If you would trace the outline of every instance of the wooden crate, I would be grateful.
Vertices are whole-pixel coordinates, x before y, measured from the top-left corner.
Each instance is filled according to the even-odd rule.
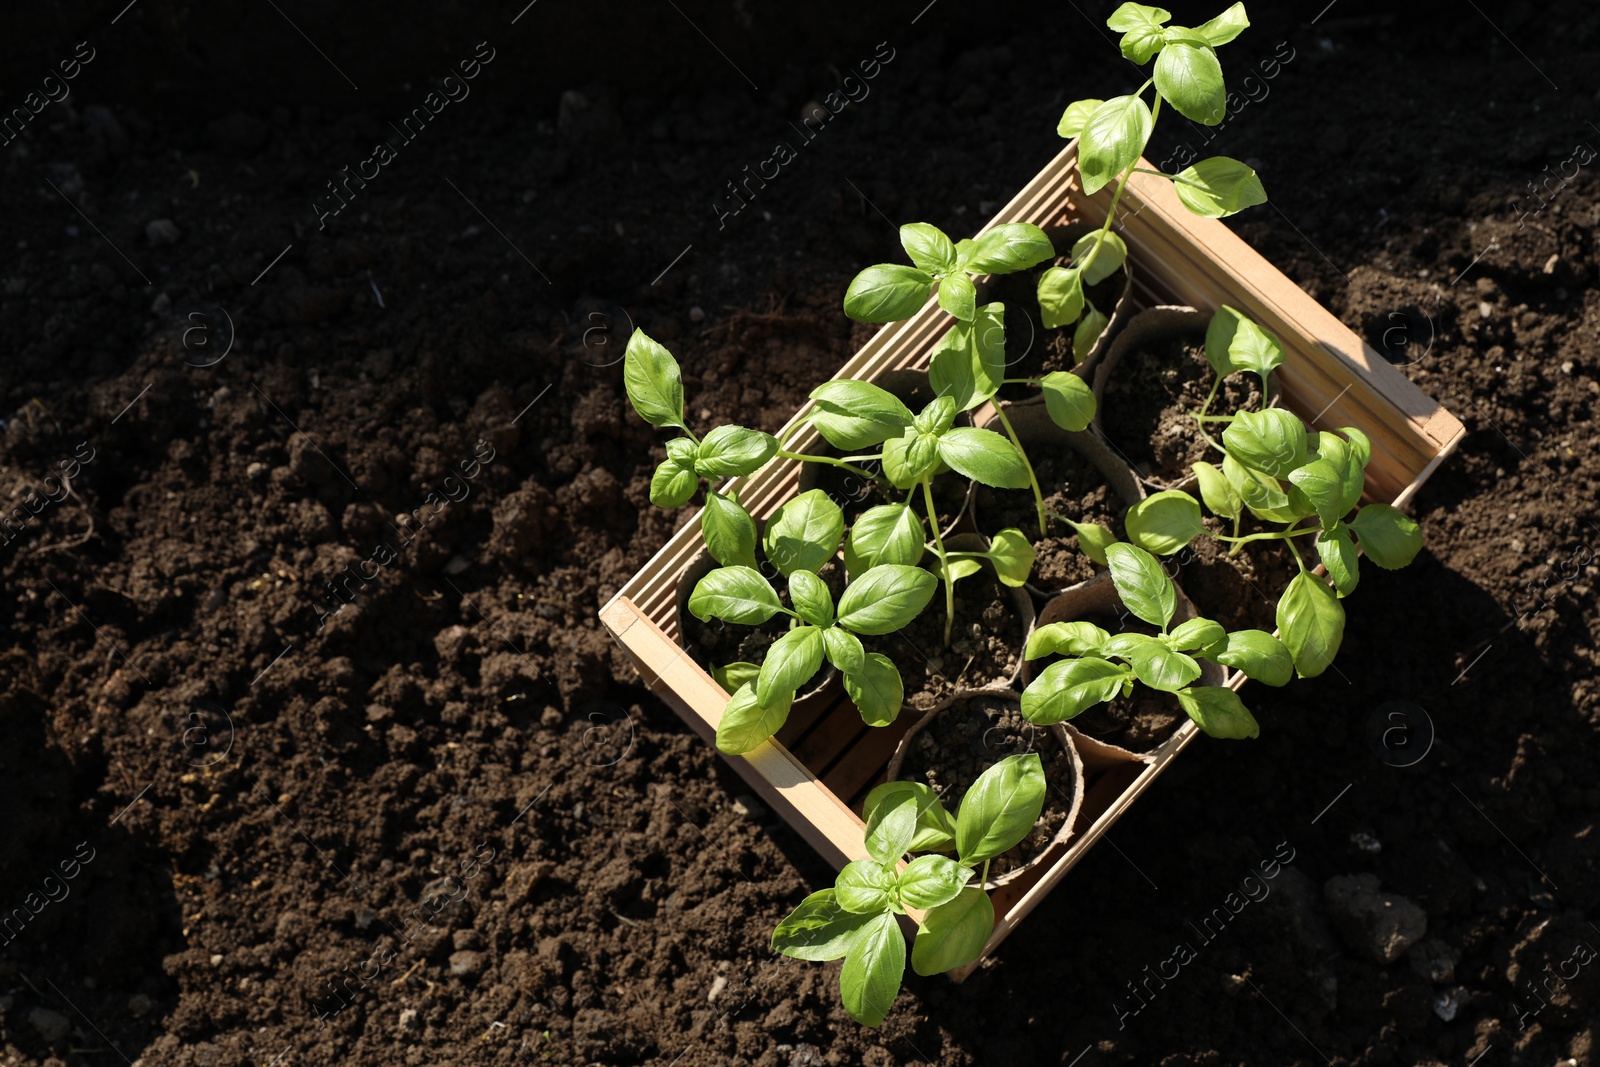
[[[1287,360],[1278,374],[1286,405],[1318,428],[1359,427],[1373,442],[1366,483],[1368,498],[1403,506],[1465,435],[1460,422],[1217,220],[1197,218],[1183,207],[1164,178],[1135,173],[1124,191],[1119,229],[1136,263],[1136,301],[1139,306],[1181,302],[1209,312],[1225,302],[1279,335]],[[774,740],[730,762],[754,791],[837,867],[866,856],[858,808],[863,795],[881,779],[888,756],[915,716],[906,713],[889,728],[867,729],[846,697],[834,705],[792,718]],[[698,521],[689,521],[602,610],[601,617],[649,685],[710,744],[728,696],[677,644],[676,579],[701,549]],[[1031,874],[994,892],[996,927],[984,954],[988,956],[1199,732],[1189,721],[1148,757],[1133,758],[1085,738],[1080,743],[1087,773],[1086,798],[1073,838],[1034,866]],[[1087,199],[1079,188],[1073,141],[989,223],[1031,222],[1048,229],[1081,219],[1100,224],[1110,204],[1111,187]],[[935,343],[948,328],[949,318],[932,300],[912,319],[885,327],[839,370],[837,377],[869,380],[893,368],[925,368]],[[779,459],[736,483],[741,501],[760,520],[796,492],[799,463]],[[789,447],[802,451],[819,440],[808,428]],[[953,974],[959,981],[982,960]],[[788,425],[793,427],[810,409],[803,408]]]

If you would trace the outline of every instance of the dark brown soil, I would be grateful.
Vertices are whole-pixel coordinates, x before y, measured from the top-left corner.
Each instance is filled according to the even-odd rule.
[[[901,669],[907,710],[926,709],[957,690],[981,688],[1009,680],[1020,657],[1024,636],[1024,620],[1018,613],[1015,593],[1000,584],[988,567],[955,583],[955,610],[950,645],[945,645],[946,605],[942,583],[925,611],[900,632],[883,637],[863,639],[869,649],[887,654]]]
[[[1106,524],[1121,540],[1126,537],[1121,518],[1127,507],[1109,486],[1099,469],[1070,448],[1035,448],[1028,455],[1043,491],[1046,510],[1046,535],[1040,537],[1035,500],[1031,490],[1004,490],[978,485],[974,501],[974,519],[979,531],[989,537],[1006,528],[1019,528],[1034,546],[1036,555],[1030,585],[1053,592],[1093,576],[1098,568],[1079,548],[1076,532],[1058,516],[1066,516],[1078,522]]]
[[[1205,132],[1163,115],[1147,157],[1158,167],[1183,145],[1256,165],[1273,200],[1228,225],[1464,421],[1467,435],[1411,505],[1430,546],[1406,572],[1363,569],[1336,675],[1245,691],[1262,739],[1192,744],[965,984],[911,976],[881,1030],[858,1029],[837,1004],[839,968],[772,957],[771,926],[835,872],[638,678],[595,614],[685,518],[646,503],[663,436],[627,414],[616,353],[637,324],[680,356],[696,431],[723,419],[774,430],[875,331],[843,320],[839,298],[860,266],[903,259],[893,224],[922,219],[967,236],[1063,147],[1054,127],[1066,102],[1139,84],[1099,25],[1113,6],[796,6],[681,0],[604,14],[572,2],[498,6],[135,3],[68,3],[8,9],[6,115],[86,38],[98,57],[0,153],[8,258],[0,283],[0,464],[7,513],[85,443],[95,457],[1,546],[0,915],[31,915],[0,952],[0,1050],[16,1065],[754,1064],[1348,1067],[1597,1063],[1592,977],[1540,1012],[1521,980],[1566,960],[1598,913],[1599,575],[1597,168],[1563,163],[1590,144],[1600,17],[1591,4],[1376,4],[1250,5],[1251,28],[1221,54],[1243,109]],[[499,58],[322,231],[311,204],[423,98],[423,84],[489,39]],[[1365,873],[1427,912],[1425,941],[1388,966],[1333,932],[1326,882]],[[735,215],[725,190],[883,40],[896,58]],[[1263,900],[1204,943],[1191,932],[1275,852],[1294,856]],[[323,627],[311,600],[386,538],[397,556]],[[456,503],[424,505],[484,437],[496,450]],[[422,507],[426,526],[407,546],[385,520]],[[1181,941],[1198,951],[1173,980],[1154,980]],[[1174,22],[1195,26],[1225,5],[1173,5]],[[153,245],[147,226],[168,218],[179,240]]]
[[[1219,462],[1221,457],[1204,439],[1192,415],[1201,408],[1216,378],[1200,342],[1177,337],[1126,353],[1110,373],[1106,384],[1100,417],[1109,440],[1139,472],[1158,484],[1172,485],[1192,475],[1191,463],[1198,461]],[[1260,408],[1262,396],[1259,378],[1250,373],[1237,373],[1227,377],[1207,413],[1220,416]],[[1210,424],[1213,438],[1221,434],[1224,424]]]
[[[983,771],[1008,756],[1037,751],[1043,763],[1048,789],[1042,814],[1031,832],[1016,846],[988,866],[991,880],[1029,863],[1043,854],[1069,817],[1076,789],[1072,758],[1051,730],[1034,726],[1022,717],[1015,699],[979,697],[957,702],[939,712],[909,743],[898,779],[922,782],[932,787],[953,815],[962,799]]]
[[[762,664],[769,646],[793,627],[793,619],[780,613],[760,626],[742,626],[713,619],[702,621],[686,611],[680,617],[684,640],[683,648],[706,670],[738,662]],[[824,565],[818,573],[831,590],[836,604],[845,587],[843,565],[836,561]],[[768,576],[786,607],[793,606],[786,583],[781,575],[769,568]],[[812,690],[825,681],[830,669],[826,661],[812,682],[802,687],[802,693]]]
[[[841,507],[847,524],[852,523],[859,515],[872,507],[887,503],[909,502],[923,521],[925,530],[930,538],[932,533],[928,528],[926,502],[920,489],[915,489],[908,498],[905,491],[891,488],[887,491],[878,483],[836,466],[817,464],[815,468],[815,487],[821,489]],[[943,530],[948,531],[963,514],[971,482],[953,471],[934,478],[932,489],[935,507]],[[862,470],[876,470],[876,463],[869,462]],[[822,454],[837,455],[837,451],[826,447]]]
[[[1180,566],[1179,581],[1200,615],[1217,621],[1230,631],[1249,628],[1275,632],[1277,601],[1299,570],[1291,550],[1280,542],[1249,542],[1238,555],[1229,557],[1227,544],[1202,536],[1171,558]],[[1298,538],[1297,542],[1310,567],[1316,564],[1315,549],[1308,538]],[[1233,526],[1207,517],[1208,528],[1231,535]],[[1241,532],[1253,532],[1250,518],[1246,518]],[[1364,564],[1364,573],[1381,574],[1370,564]]]

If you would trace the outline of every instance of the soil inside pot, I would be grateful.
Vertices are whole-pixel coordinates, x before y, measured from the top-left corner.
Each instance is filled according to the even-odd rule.
[[[748,626],[726,623],[714,618],[703,622],[686,611],[681,615],[682,637],[685,649],[694,660],[707,670],[737,662],[761,664],[771,644],[792,628],[793,620],[788,615],[778,614],[759,626]],[[844,567],[836,559],[823,566],[818,573],[833,594],[836,604],[846,585]],[[780,574],[772,583],[784,605],[793,608],[787,585]],[[827,666],[825,662],[823,668],[800,691],[806,692],[822,682]]]
[[[1200,536],[1182,553],[1180,582],[1200,615],[1217,621],[1230,631],[1251,628],[1272,632],[1276,629],[1276,604],[1299,568],[1290,549],[1281,541],[1250,542],[1237,556],[1228,557],[1228,544]],[[1205,520],[1209,529],[1231,535],[1233,526],[1210,517]],[[1303,552],[1316,552],[1308,537],[1298,539]],[[1247,517],[1242,532],[1249,533],[1251,522]]]
[[[982,688],[1009,680],[1020,656],[1025,638],[1025,627],[1011,591],[999,583],[991,570],[987,568],[956,583],[954,620],[949,647],[944,642],[946,616],[944,592],[941,583],[927,609],[900,632],[881,637],[864,639],[870,650],[882,652],[895,662],[902,675],[906,708],[926,709],[957,690]]]
[[[813,464],[816,474],[816,488],[820,488],[843,510],[847,528],[865,511],[882,504],[907,502],[906,491],[891,488],[886,492],[881,485],[839,467],[823,464]],[[948,530],[960,515],[965,505],[970,482],[954,471],[935,477],[932,485],[935,508],[939,516],[941,529]],[[920,489],[915,489],[908,500],[927,525],[926,504]],[[819,454],[838,456],[838,451],[825,446]],[[877,463],[868,463],[862,469],[877,471]]]
[[[1094,464],[1067,446],[1036,447],[1028,454],[1043,492],[1046,511],[1046,534],[1040,537],[1035,503],[1031,489],[1018,490],[996,489],[979,484],[974,501],[974,518],[981,533],[991,537],[1001,529],[1018,528],[1035,547],[1036,557],[1029,584],[1045,590],[1058,590],[1093,577],[1098,568],[1080,548],[1075,530],[1058,516],[1065,516],[1081,523],[1104,524],[1121,540],[1127,539],[1121,520],[1126,507]]]
[[[1194,461],[1220,462],[1220,457],[1206,442],[1191,414],[1199,410],[1211,389],[1214,373],[1204,353],[1203,339],[1196,337],[1176,337],[1141,347],[1123,356],[1107,378],[1100,417],[1106,434],[1125,457],[1154,481],[1173,484],[1190,476]],[[1241,410],[1259,410],[1264,400],[1260,381],[1253,373],[1239,372],[1226,378],[1208,413],[1227,416]],[[1224,424],[1213,424],[1213,436],[1221,434]]]
[[[1137,753],[1149,751],[1171,736],[1186,717],[1174,696],[1139,684],[1130,697],[1119,697],[1088,709],[1069,721],[1075,728],[1093,739]],[[1125,632],[1155,635],[1159,630],[1130,615],[1123,619],[1112,613],[1090,613],[1081,617],[1113,633]],[[1046,668],[1065,657],[1049,656],[1032,662],[1034,679]]]
[[[1005,306],[1007,377],[1036,379],[1054,371],[1071,370],[1078,362],[1073,351],[1074,326],[1046,330],[1036,296],[1038,283],[1046,268],[1042,266],[1026,272],[994,278],[984,302],[1002,302]],[[1124,271],[1120,269],[1107,279],[1089,287],[1086,294],[1093,306],[1109,317],[1121,296],[1126,283]],[[1038,395],[1037,387],[1029,385],[1004,385],[998,394],[1003,399],[1019,401]],[[1063,250],[1061,242],[1057,240],[1057,250]]]
[[[1007,756],[1036,751],[1042,760],[1048,788],[1041,816],[1027,836],[1015,847],[990,863],[990,880],[1024,866],[1043,855],[1071,814],[1075,777],[1071,756],[1049,729],[1033,725],[1022,717],[1015,701],[989,697],[976,697],[954,703],[937,714],[910,742],[898,776],[902,780],[926,783],[936,792],[952,815],[981,773]]]

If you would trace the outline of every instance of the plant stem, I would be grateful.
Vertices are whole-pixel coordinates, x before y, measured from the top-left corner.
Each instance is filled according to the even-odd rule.
[[[1216,540],[1228,542],[1246,543],[1261,540],[1279,539],[1286,540],[1307,534],[1312,534],[1320,532],[1320,527],[1303,527],[1280,531],[1272,531],[1254,534],[1241,537],[1207,533],[1206,535]]]
[[[1035,499],[1041,537],[1046,536],[1046,524],[1045,507],[1039,482],[1027,453],[1006,414],[1003,405],[997,404],[995,408],[996,414],[1005,430],[1007,435],[1022,457],[1029,475],[1031,488]]]
[[[980,877],[980,883],[979,888],[986,891],[987,876],[991,860],[986,859]]]
[[[937,511],[931,489],[931,477],[925,475],[921,482],[929,521],[933,534],[935,549],[941,564],[941,579],[945,587],[947,615],[945,630],[945,645],[949,647],[953,625],[953,584],[950,580],[948,563],[949,557],[944,548]]]
[[[785,449],[780,448],[776,454],[778,457],[803,462],[814,462],[838,467],[873,481],[879,481],[878,476],[843,460],[831,457],[791,452]]]
[[[1297,563],[1302,574],[1307,573],[1308,569],[1300,553],[1294,544],[1293,540],[1286,540],[1285,542],[1288,546],[1295,557]]]
[[[1131,165],[1119,178],[1105,221],[1097,235],[1095,243],[1083,263],[1079,265],[1080,274],[1092,264],[1111,229],[1116,217],[1116,210],[1124,190],[1136,167]],[[1152,114],[1152,131],[1159,114],[1162,98],[1158,92]]]

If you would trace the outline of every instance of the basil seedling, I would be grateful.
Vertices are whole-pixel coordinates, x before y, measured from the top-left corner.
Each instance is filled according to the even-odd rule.
[[[1096,705],[1132,693],[1137,684],[1174,694],[1185,711],[1204,732],[1219,738],[1255,738],[1260,731],[1256,720],[1231,688],[1192,685],[1203,673],[1198,660],[1204,659],[1239,670],[1251,679],[1279,687],[1291,680],[1294,664],[1288,648],[1274,636],[1253,628],[1229,633],[1219,622],[1197,617],[1172,627],[1177,591],[1158,560],[1147,551],[1127,543],[1114,543],[1104,548],[1112,580],[1123,605],[1136,617],[1161,629],[1157,636],[1128,632],[1114,635],[1088,621],[1052,623],[1034,630],[1024,651],[1028,660],[1056,654],[1067,657],[1045,668],[1022,693],[1021,711],[1029,721],[1042,725],[1067,721]]]
[[[834,887],[811,894],[773,930],[772,949],[794,958],[822,961],[844,958],[840,982],[841,1002],[855,1021],[871,1027],[881,1024],[899,991],[906,960],[905,941],[896,916],[914,910],[923,912],[910,958],[916,974],[933,975],[969,964],[979,958],[994,928],[994,910],[986,889],[989,862],[1019,844],[1041,816],[1046,788],[1042,762],[1036,753],[1008,756],[983,772],[962,799],[957,816],[952,817],[930,787],[916,782],[888,782],[870,792],[864,805],[866,859],[851,862],[838,874]],[[909,853],[923,853],[903,865],[901,860]]]
[[[1154,60],[1153,75],[1131,94],[1108,99],[1077,99],[1066,108],[1056,130],[1063,138],[1079,137],[1078,166],[1083,192],[1091,196],[1112,182],[1116,184],[1103,226],[1074,245],[1070,266],[1051,268],[1040,278],[1038,296],[1047,328],[1080,323],[1075,337],[1097,336],[1107,319],[1086,297],[1085,289],[1113,273],[1127,255],[1125,243],[1112,232],[1119,203],[1130,176],[1137,171],[1172,180],[1177,197],[1192,212],[1203,217],[1222,218],[1268,199],[1256,172],[1240,161],[1224,156],[1210,157],[1174,175],[1137,167],[1165,104],[1201,125],[1217,125],[1226,117],[1226,89],[1216,49],[1234,40],[1249,24],[1243,3],[1236,3],[1198,28],[1169,25],[1170,11],[1137,3],[1122,3],[1107,20],[1107,27],[1123,34],[1119,45],[1124,57],[1140,67]],[[1153,103],[1147,104],[1142,95],[1153,87]]]
[[[998,302],[976,305],[973,275],[1006,274],[1032,267],[1055,257],[1049,237],[1038,227],[1027,223],[1002,224],[973,239],[953,243],[942,231],[927,223],[909,223],[900,228],[901,242],[916,267],[882,264],[865,269],[852,282],[843,301],[846,314],[858,321],[880,323],[904,320],[920,310],[937,283],[940,306],[957,320],[938,344],[930,362],[930,383],[937,394],[954,400],[957,411],[969,411],[993,399],[1002,384],[1036,385],[1043,391],[1051,418],[1068,431],[1082,431],[1096,414],[1093,392],[1080,377],[1057,371],[1038,379],[1006,379],[1004,305]],[[995,406],[1007,438],[1019,454],[1036,501],[1041,536],[1046,530],[1042,488],[1002,405]]]
[[[1217,378],[1205,402],[1193,416],[1207,442],[1224,455],[1220,467],[1206,461],[1192,464],[1206,509],[1232,524],[1232,535],[1214,534],[1204,525],[1200,502],[1178,489],[1155,493],[1129,510],[1124,521],[1131,543],[1161,555],[1171,555],[1202,535],[1230,544],[1235,555],[1248,543],[1277,540],[1287,544],[1300,569],[1276,605],[1277,627],[1301,677],[1319,676],[1330,665],[1342,641],[1346,617],[1341,601],[1358,583],[1358,548],[1381,569],[1398,569],[1410,564],[1424,544],[1418,524],[1395,508],[1378,502],[1359,507],[1372,446],[1363,431],[1347,426],[1336,432],[1312,431],[1292,412],[1275,408],[1224,415],[1207,413],[1225,377],[1243,370],[1260,376],[1264,386],[1285,357],[1278,339],[1232,307],[1223,306],[1212,318],[1206,334],[1206,355]],[[1294,539],[1310,536],[1328,578],[1313,574]],[[1275,530],[1241,535],[1241,523],[1246,513]],[[1219,442],[1205,430],[1225,425]]]

